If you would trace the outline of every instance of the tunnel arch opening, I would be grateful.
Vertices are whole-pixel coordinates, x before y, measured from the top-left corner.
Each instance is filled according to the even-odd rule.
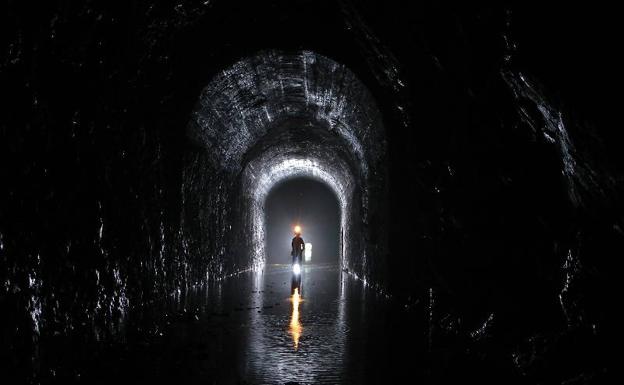
[[[201,94],[188,128],[188,134],[197,149],[189,158],[186,169],[185,213],[189,227],[195,227],[207,234],[198,247],[200,255],[209,255],[213,266],[223,272],[250,268],[261,269],[266,261],[264,214],[266,198],[272,187],[290,178],[307,177],[320,181],[330,187],[337,197],[340,204],[342,243],[340,260],[343,268],[352,270],[364,276],[373,270],[382,271],[386,255],[385,213],[386,185],[386,149],[384,128],[380,112],[370,92],[350,70],[330,59],[309,51],[294,52],[266,51],[239,61],[215,76]]]
[[[294,226],[300,226],[302,230],[302,236],[306,245],[305,262],[316,264],[336,264],[340,263],[341,221],[342,214],[340,206],[339,198],[334,190],[326,182],[313,178],[300,176],[288,178],[274,185],[267,194],[264,205],[265,253],[265,260],[267,264],[278,264],[291,263],[291,241],[294,235]]]

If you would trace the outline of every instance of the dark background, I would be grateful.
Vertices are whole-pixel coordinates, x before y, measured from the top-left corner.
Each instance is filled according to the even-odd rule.
[[[51,368],[69,376],[111,341],[123,340],[115,330],[126,303],[147,305],[194,281],[208,265],[211,273],[227,269],[227,263],[199,257],[185,245],[201,243],[202,234],[186,232],[180,213],[183,206],[181,195],[185,154],[192,150],[183,133],[199,93],[218,71],[261,49],[313,50],[346,65],[367,85],[378,102],[387,128],[389,162],[390,246],[386,274],[373,272],[371,279],[383,282],[400,305],[424,312],[434,292],[436,315],[432,326],[439,348],[430,355],[440,370],[458,374],[455,362],[479,361],[529,383],[602,383],[609,372],[616,303],[613,290],[623,249],[621,132],[619,123],[621,71],[618,11],[597,5],[547,5],[455,6],[448,2],[350,1],[190,1],[76,2],[60,1],[5,1],[0,7],[0,184],[0,308],[3,314],[1,363],[21,378],[48,378]],[[539,108],[557,111],[564,124],[553,142],[546,138],[548,124]],[[522,74],[537,88],[537,96],[532,99],[509,85]],[[563,132],[573,141],[571,175],[561,173],[571,161],[562,154]],[[483,338],[470,337],[484,325]]]

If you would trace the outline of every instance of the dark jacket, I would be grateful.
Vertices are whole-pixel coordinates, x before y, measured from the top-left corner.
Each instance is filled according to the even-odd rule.
[[[298,235],[293,238],[292,243],[292,250],[291,254],[293,257],[296,256],[301,257],[302,253],[305,248],[305,243],[303,239],[299,236]]]

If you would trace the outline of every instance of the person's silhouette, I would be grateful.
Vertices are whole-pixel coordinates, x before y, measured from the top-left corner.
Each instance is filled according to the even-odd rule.
[[[294,232],[296,236],[292,240],[291,244],[292,248],[291,254],[293,258],[293,263],[302,261],[302,254],[305,249],[305,243],[301,235],[301,227],[297,225]]]

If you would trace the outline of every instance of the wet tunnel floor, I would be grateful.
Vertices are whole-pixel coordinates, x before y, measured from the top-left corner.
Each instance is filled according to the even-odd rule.
[[[460,383],[468,380],[483,383],[522,383],[509,367],[500,365],[505,359],[503,354],[484,354],[472,351],[467,342],[460,339],[448,345],[438,338],[433,350],[429,350],[428,318],[429,313],[424,301],[410,311],[363,285],[361,281],[339,270],[338,265],[304,265],[301,297],[298,305],[290,293],[291,265],[269,265],[263,272],[242,274],[222,280],[200,290],[196,290],[140,312],[127,321],[124,342],[104,348],[85,346],[70,349],[70,357],[47,353],[62,362],[55,371],[53,383],[116,383],[120,382],[182,384],[271,384],[297,383],[303,384],[336,383],[420,383],[435,384]],[[60,366],[73,367],[69,372],[62,370]]]
[[[270,265],[261,273],[247,273],[215,283],[205,291],[190,295],[178,303],[179,309],[149,341],[130,347],[122,367],[113,365],[106,372],[111,381],[122,375],[127,379],[157,382],[237,384],[330,383],[383,383],[415,369],[415,361],[424,347],[425,339],[422,330],[413,330],[407,325],[410,321],[396,322],[388,300],[349,275],[340,271],[336,265],[310,265],[303,268],[301,297],[299,303],[290,294],[291,265]],[[419,377],[412,372],[411,378]]]
[[[213,308],[218,309],[223,319],[214,321],[210,327],[213,333],[215,351],[210,355],[213,359],[206,363],[205,371],[218,373],[217,378],[224,382],[275,383],[295,382],[308,383],[362,382],[376,368],[367,365],[365,353],[370,351],[371,336],[383,339],[384,326],[379,318],[369,314],[384,314],[385,301],[364,288],[347,275],[343,274],[334,266],[306,266],[303,271],[301,296],[290,295],[290,266],[268,266],[263,274],[254,274],[224,283],[210,299]]]

